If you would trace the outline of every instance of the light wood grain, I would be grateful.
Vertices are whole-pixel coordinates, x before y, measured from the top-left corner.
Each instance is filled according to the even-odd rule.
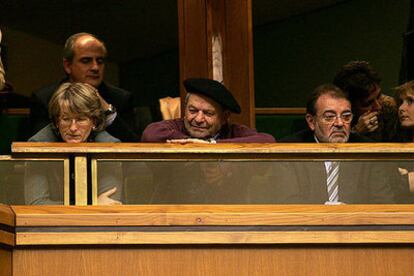
[[[8,276],[12,275],[12,254],[11,250],[8,250],[0,247],[0,276]]]
[[[64,188],[64,205],[68,206],[70,203],[70,163],[69,158],[65,158],[63,162],[64,170],[63,175],[64,173],[64,184],[63,182]]]
[[[28,108],[4,108],[6,109],[1,109],[1,114],[10,115],[30,115],[30,109]]]
[[[8,205],[0,204],[0,224],[4,224],[10,226],[14,226],[15,224],[15,216],[13,210]]]
[[[200,232],[188,231],[166,232],[142,232],[126,231],[122,232],[101,231],[97,232],[24,232],[16,234],[16,245],[72,245],[125,244],[322,244],[375,243],[410,244],[414,243],[414,231],[206,231]]]
[[[75,175],[75,203],[80,206],[87,205],[87,158],[84,154],[79,156],[75,156],[75,171],[74,169]]]
[[[238,275],[242,276],[269,275],[353,275],[358,276],[373,275],[378,276],[387,275],[411,275],[414,270],[414,249],[410,247],[362,246],[314,246],[310,247],[264,246],[250,246],[225,246],[157,247],[132,246],[127,248],[112,247],[90,248],[38,249],[16,251],[13,266],[14,274],[27,276],[38,275],[164,275]]]
[[[0,231],[0,244],[12,246],[16,245],[15,244],[15,237],[14,233],[9,232],[1,230]]]
[[[136,206],[131,205],[127,206],[89,206],[85,207],[77,206],[68,207],[62,206],[12,206],[16,216],[16,226],[140,226],[197,225],[201,226],[218,225],[342,225],[414,225],[414,206],[410,205],[357,205],[335,206],[301,205],[210,205],[150,205]]]
[[[162,143],[48,143],[14,142],[12,146],[12,153],[19,153],[162,153],[166,154],[195,153],[239,153],[243,154],[268,153],[312,153],[316,154],[321,153],[380,153],[384,154],[391,153],[414,153],[414,143],[322,143],[318,144],[314,143],[254,143],[196,144],[188,144],[182,145]]]
[[[298,107],[294,108],[272,107],[274,108],[255,108],[255,114],[258,115],[305,115],[306,113],[306,108],[302,108]]]

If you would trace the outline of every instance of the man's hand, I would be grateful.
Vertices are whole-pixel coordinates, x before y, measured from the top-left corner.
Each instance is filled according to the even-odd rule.
[[[114,187],[113,188],[105,192],[101,193],[98,197],[98,205],[121,205],[122,203],[122,202],[109,198],[118,190],[116,189],[118,188]]]
[[[370,112],[372,111],[367,111],[359,117],[357,124],[354,126],[354,130],[358,133],[362,133],[371,132],[375,131],[378,127],[378,112],[376,111]]]
[[[187,138],[185,139],[170,139],[165,142],[170,143],[185,144],[192,143],[198,143],[209,144],[210,142],[208,141],[196,138]]]

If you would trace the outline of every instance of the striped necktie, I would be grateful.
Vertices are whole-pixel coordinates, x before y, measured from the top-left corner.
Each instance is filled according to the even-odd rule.
[[[338,180],[339,174],[339,162],[330,162],[330,165],[327,176],[327,180],[328,200],[330,202],[338,202],[339,200],[339,192],[338,194],[339,188]]]

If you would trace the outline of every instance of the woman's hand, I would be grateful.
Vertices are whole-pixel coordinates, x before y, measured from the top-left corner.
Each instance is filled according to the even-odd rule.
[[[112,196],[115,192],[116,194],[117,189],[118,188],[114,187],[109,190],[100,194],[98,197],[98,205],[122,205],[122,202],[112,199],[109,197]]]
[[[354,126],[354,130],[358,133],[364,133],[371,132],[375,131],[378,127],[378,112],[376,111],[370,112],[372,111],[368,111],[361,115],[358,120],[357,124]]]

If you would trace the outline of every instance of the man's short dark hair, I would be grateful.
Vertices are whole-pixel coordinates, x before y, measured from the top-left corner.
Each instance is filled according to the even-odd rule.
[[[82,33],[77,33],[72,35],[66,40],[62,54],[64,59],[71,61],[73,60],[74,54],[74,46],[77,40],[81,37],[85,36],[89,36],[94,38],[101,43],[104,50],[105,56],[107,53],[106,47],[104,43],[104,42],[99,39],[99,38],[92,34],[84,32],[80,32]]]
[[[381,81],[380,77],[376,70],[366,61],[351,61],[343,66],[334,78],[333,84],[340,88],[347,94],[352,104],[357,100],[367,98],[372,90],[374,85],[379,85]]]
[[[325,95],[329,95],[334,98],[340,99],[344,99],[348,100],[345,93],[339,88],[331,83],[326,83],[328,84],[323,84],[315,88],[314,90],[308,97],[306,108],[306,111],[308,114],[315,115],[317,114],[316,105],[317,100],[322,96]]]

